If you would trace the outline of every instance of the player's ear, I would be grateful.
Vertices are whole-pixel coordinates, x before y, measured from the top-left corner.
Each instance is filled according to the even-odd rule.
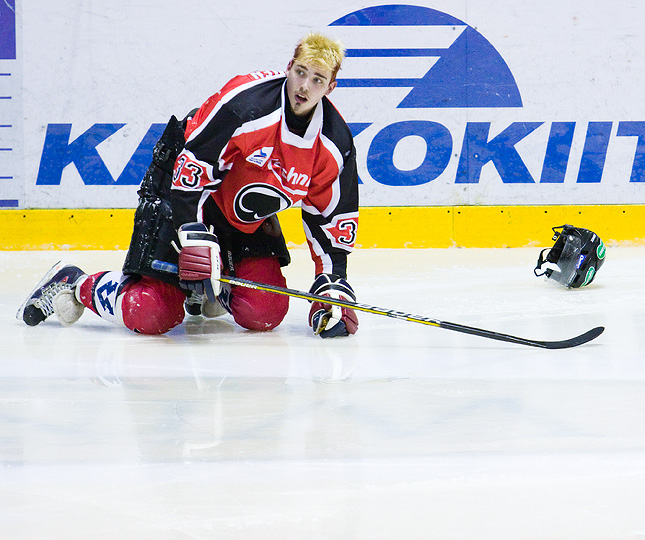
[[[290,60],[286,69],[286,71],[289,71],[292,67],[294,62],[293,58],[292,60]]]
[[[334,81],[330,83],[325,95],[329,95],[336,87],[337,86],[337,82],[335,79]]]

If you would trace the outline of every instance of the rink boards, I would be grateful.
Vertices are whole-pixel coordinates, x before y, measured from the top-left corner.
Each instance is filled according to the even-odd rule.
[[[577,206],[434,206],[412,207],[361,207],[357,248],[425,248],[464,247],[489,248],[504,247],[551,246],[552,228],[566,223],[594,230],[607,245],[645,245],[645,205],[581,205]],[[3,232],[0,242],[0,250],[31,250],[54,249],[73,250],[96,249],[127,249],[131,237],[134,209],[33,209],[29,210],[7,210],[0,212],[0,227]],[[292,208],[279,214],[284,234],[290,247],[305,245],[306,241],[301,224],[299,208]]]

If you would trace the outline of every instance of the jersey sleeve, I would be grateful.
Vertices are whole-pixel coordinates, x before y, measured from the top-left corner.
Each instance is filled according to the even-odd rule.
[[[220,159],[240,122],[239,118],[225,105],[215,108],[217,94],[199,109],[193,118],[188,121],[185,146],[175,163],[171,193],[171,199],[173,210],[173,221],[176,228],[186,222],[202,221],[201,208],[208,196],[216,191],[228,172],[227,165]]]
[[[311,190],[302,203],[302,219],[311,255],[315,265],[315,273],[331,273],[347,278],[347,257],[354,248],[358,227],[358,179],[356,163],[356,153],[351,135],[345,145],[347,149],[343,152],[340,147],[328,140],[326,145],[332,148],[338,159],[339,171],[336,177],[326,184],[323,190]]]

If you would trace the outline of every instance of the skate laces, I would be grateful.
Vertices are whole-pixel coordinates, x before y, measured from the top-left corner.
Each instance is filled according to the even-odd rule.
[[[191,292],[190,296],[186,298],[185,303],[189,305],[201,305],[204,303],[205,295],[197,293],[198,292],[192,291]]]
[[[57,294],[65,290],[73,290],[76,285],[64,282],[55,282],[42,289],[41,290],[41,296],[33,302],[33,305],[40,309],[47,318],[54,313],[53,301]]]

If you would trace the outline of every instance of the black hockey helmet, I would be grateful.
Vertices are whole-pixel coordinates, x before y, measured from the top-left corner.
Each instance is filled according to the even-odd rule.
[[[605,245],[596,234],[589,230],[565,224],[558,227],[553,227],[555,244],[552,248],[548,248],[541,251],[534,272],[537,277],[543,275],[569,288],[577,288],[585,286],[592,282],[597,272],[604,262],[606,253]],[[540,274],[543,265],[546,267]]]

